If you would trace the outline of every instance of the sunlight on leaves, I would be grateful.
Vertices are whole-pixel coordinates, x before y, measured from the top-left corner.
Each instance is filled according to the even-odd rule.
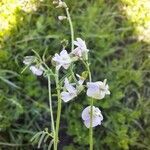
[[[18,19],[17,16],[18,15],[17,12],[19,10],[23,11],[27,13],[29,13],[33,11],[36,11],[37,10],[37,6],[38,2],[42,1],[40,0],[41,1],[33,0],[2,0],[0,3],[0,41],[2,41],[8,38],[12,28],[16,26],[17,24]],[[21,17],[20,19],[22,19]]]

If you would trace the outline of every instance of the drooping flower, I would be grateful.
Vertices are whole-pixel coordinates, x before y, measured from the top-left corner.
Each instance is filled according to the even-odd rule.
[[[84,43],[86,42],[81,39],[81,38],[77,38],[77,39],[78,40],[74,41],[74,45],[77,46],[72,52],[72,54],[78,57],[79,58],[87,59],[87,54],[89,50],[88,51],[86,44]]]
[[[71,63],[71,59],[69,55],[66,50],[63,50],[59,53],[61,54],[57,54],[57,52],[54,57],[52,59],[56,64],[56,69],[59,70],[62,65],[65,69],[68,69]]]
[[[102,83],[102,81],[94,82],[87,82],[87,89],[88,87],[87,91],[87,95],[90,97],[97,99],[102,99],[106,96],[104,95],[109,95],[110,93],[108,84],[106,84],[106,80],[107,82],[106,78]]]
[[[67,102],[71,100],[77,96],[77,91],[75,87],[72,87],[74,86],[70,83],[69,82],[67,78],[65,78],[64,84],[65,82],[64,87],[66,90],[66,91],[61,92],[61,99],[65,102]]]
[[[36,66],[32,65],[31,67],[30,65],[30,71],[31,69],[32,73],[38,76],[41,76],[43,74],[44,68],[40,65],[41,66]]]
[[[35,56],[25,56],[23,62],[25,65],[29,65],[35,61]]]
[[[101,121],[103,120],[103,117],[99,108],[94,106],[93,105],[93,109],[92,113],[93,111],[92,116],[92,127],[97,127],[95,126],[101,125]],[[83,121],[84,119],[84,123],[87,128],[90,128],[90,123],[91,117],[90,113],[91,115],[91,106],[86,107],[82,112],[82,116],[81,114]]]

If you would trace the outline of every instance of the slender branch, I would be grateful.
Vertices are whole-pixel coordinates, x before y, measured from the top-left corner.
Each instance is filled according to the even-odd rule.
[[[69,9],[68,7],[65,8],[67,16],[69,22],[71,34],[71,43],[72,47],[71,45],[71,51],[75,50],[74,49],[74,42],[73,44],[74,40],[74,31],[72,21],[70,16]]]
[[[71,35],[71,51],[75,50],[74,49],[74,30],[71,17],[69,12],[69,8],[67,7],[65,8],[67,16],[69,22]],[[73,66],[71,63],[70,69],[72,76],[75,82],[78,83],[75,77],[73,70]]]
[[[54,137],[55,135],[55,129],[54,122],[53,113],[52,104],[51,91],[51,82],[50,75],[48,75],[48,86],[49,100],[49,106],[51,118],[51,126],[53,134]]]
[[[57,150],[58,144],[58,139],[59,131],[60,123],[61,109],[61,96],[60,92],[59,77],[59,72],[60,71],[56,70],[56,74],[55,79],[57,92],[58,102],[57,112],[56,127],[55,137],[54,144],[54,150]]]
[[[91,111],[90,116],[90,127],[89,132],[90,140],[89,138],[90,146],[90,150],[93,150],[93,134],[92,121],[93,117],[92,119],[93,113],[93,99],[91,99],[90,104],[91,108],[90,113]],[[72,22],[68,8],[68,7],[65,8],[67,16],[70,26],[71,34],[71,38],[72,44],[71,51],[75,50],[74,49],[74,42],[73,44],[74,40],[74,31]],[[84,62],[83,60],[83,62],[87,69],[89,76],[89,81],[91,82],[92,81],[91,76],[91,72],[89,67],[89,63],[88,62]],[[73,72],[72,68],[72,64],[71,67],[71,71]],[[88,61],[88,57],[87,55],[87,59]]]
[[[91,99],[90,106],[91,106],[90,111],[91,112],[90,115],[90,127],[89,131],[90,139],[90,150],[93,150],[93,130],[92,126],[93,114],[93,99]]]
[[[91,99],[90,102],[90,107],[91,105],[90,110],[90,123],[89,134],[89,138],[90,150],[93,150],[93,130],[92,126],[93,114],[93,99]],[[90,70],[89,63],[84,61],[82,61],[85,66],[87,69],[89,77],[89,82],[92,82],[91,71]]]
[[[89,134],[90,138],[89,136],[90,140],[90,150],[93,150],[93,132],[92,123],[93,117],[92,119],[93,115],[93,99],[91,99],[90,102],[90,107],[91,105],[90,112],[90,125]],[[87,68],[89,75],[89,81],[92,82],[91,73],[89,66],[89,64],[87,64]]]

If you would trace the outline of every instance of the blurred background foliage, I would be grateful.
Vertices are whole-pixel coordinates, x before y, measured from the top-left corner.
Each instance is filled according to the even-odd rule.
[[[102,110],[104,117],[103,125],[94,129],[94,150],[150,150],[150,69],[150,35],[150,0],[88,0],[72,1],[66,0],[70,8],[70,12],[72,17],[75,30],[75,36],[84,38],[90,50],[91,60],[91,67],[94,81],[107,78],[110,86],[111,96],[101,101],[96,101],[95,104]],[[64,38],[70,40],[69,24],[65,21],[61,22],[57,19],[57,15],[63,15],[64,13],[61,9],[57,9],[52,5],[52,1],[48,0],[1,0],[0,5],[0,149],[17,150],[36,149],[37,146],[30,143],[31,137],[37,132],[44,129],[46,127],[50,128],[50,119],[48,104],[47,81],[41,77],[37,78],[28,71],[21,74],[23,67],[22,61],[24,56],[32,54],[31,49],[37,50],[41,56],[45,49],[48,49],[47,57],[61,50],[61,42]],[[81,112],[88,102],[83,93],[78,98],[71,102],[63,105],[60,137],[61,135],[60,149],[67,150],[86,150],[88,145],[88,131],[84,126],[81,119]],[[44,144],[42,149],[46,149],[46,144]],[[53,101],[55,107],[57,101]]]

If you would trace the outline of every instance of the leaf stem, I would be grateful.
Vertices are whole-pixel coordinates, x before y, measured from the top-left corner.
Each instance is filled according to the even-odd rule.
[[[93,114],[93,99],[91,99],[90,102],[90,122],[89,135],[89,140],[90,148],[88,149],[93,150],[93,130],[92,126]],[[87,69],[89,77],[89,82],[92,82],[91,72],[90,69],[89,65],[90,65],[88,62],[82,61],[85,66]]]
[[[57,114],[56,125],[56,129],[54,143],[54,150],[57,150],[58,144],[58,139],[59,131],[60,123],[61,109],[61,95],[60,91],[59,78],[59,72],[60,71],[56,70],[56,74],[55,78],[56,84],[57,93],[58,101]]]
[[[51,124],[52,132],[55,140],[55,128],[53,114],[52,104],[51,91],[51,79],[49,74],[48,77],[48,86],[49,100],[49,106],[51,118]]]
[[[90,124],[89,135],[90,137],[89,136],[90,140],[90,150],[93,150],[93,132],[92,123],[93,117],[92,119],[93,115],[93,99],[91,99],[90,106],[91,106],[90,111],[91,112],[90,115]]]

